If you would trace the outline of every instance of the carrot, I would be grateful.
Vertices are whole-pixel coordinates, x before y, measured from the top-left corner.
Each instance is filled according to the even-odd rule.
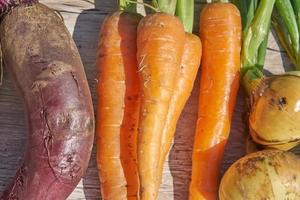
[[[159,164],[159,168],[160,172],[159,173],[160,177],[162,176],[163,166],[166,156],[172,144],[173,137],[176,130],[176,125],[182,111],[186,102],[191,94],[196,77],[198,69],[200,65],[201,55],[201,43],[199,37],[190,33],[186,33],[185,40],[183,56],[182,58],[180,72],[175,86],[174,93],[171,100],[167,117],[162,136],[161,153]]]
[[[138,181],[137,158],[137,131],[139,115],[139,107],[140,103],[139,90],[140,85],[137,71],[136,48],[136,44],[137,26],[141,18],[138,14],[123,12],[119,11],[114,13],[106,18],[102,26],[99,43],[99,48],[97,66],[99,70],[99,82],[97,86],[98,97],[97,122],[96,132],[97,136],[97,160],[101,185],[102,198],[106,200],[120,200],[129,199],[133,200],[138,199],[138,190],[139,186]]]
[[[142,19],[138,27],[137,42],[137,54],[141,83],[141,105],[138,144],[138,166],[140,182],[140,196],[141,200],[153,200],[157,198],[157,188],[160,183],[159,168],[159,162],[161,155],[162,133],[166,122],[170,104],[175,88],[184,46],[184,41],[185,35],[182,23],[175,17],[171,15],[163,13],[157,13],[149,15]]]
[[[220,167],[222,162],[225,145],[229,136],[231,120],[236,98],[239,82],[240,55],[241,45],[241,18],[238,10],[233,4],[227,3],[213,3],[205,6],[200,17],[200,36],[203,46],[202,70],[201,77],[199,103],[199,109],[192,160],[192,178],[190,186],[190,200],[209,199],[217,199]]]
[[[159,164],[159,175],[161,180],[163,169],[164,162],[173,140],[176,129],[176,125],[184,106],[190,95],[192,91],[196,77],[198,69],[200,65],[202,49],[200,40],[198,36],[192,34],[194,17],[194,0],[177,0],[176,10],[176,14],[183,23],[185,31],[185,40],[184,49],[179,72],[177,76],[177,81],[175,87],[174,93],[170,102],[169,109],[165,126],[162,135],[161,154]]]

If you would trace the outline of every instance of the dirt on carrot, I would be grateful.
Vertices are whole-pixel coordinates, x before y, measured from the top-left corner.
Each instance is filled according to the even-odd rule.
[[[106,18],[101,29],[99,42],[97,67],[99,71],[99,81],[97,86],[98,98],[97,123],[97,160],[101,185],[102,198],[105,200],[122,200],[127,199],[134,200],[138,199],[138,193],[139,185],[137,165],[137,131],[139,118],[140,98],[139,92],[140,90],[140,83],[137,71],[137,62],[136,55],[137,49],[136,45],[137,29],[141,16],[137,14],[124,12],[119,11],[114,13]]]
[[[138,164],[140,184],[140,196],[141,200],[153,200],[157,198],[158,190],[158,185],[160,184],[159,167],[159,161],[161,156],[162,134],[166,122],[170,104],[176,85],[177,77],[180,67],[184,46],[184,42],[185,34],[183,26],[179,19],[171,15],[163,13],[157,13],[149,15],[142,19],[138,27],[137,42],[137,55],[141,85],[141,104],[140,119],[138,141]]]

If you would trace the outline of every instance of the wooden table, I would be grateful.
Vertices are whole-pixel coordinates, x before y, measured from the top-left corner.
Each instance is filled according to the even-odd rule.
[[[95,63],[97,43],[97,39],[100,26],[105,16],[116,9],[115,0],[41,0],[41,2],[61,12],[66,24],[76,43],[82,58],[88,78],[94,101],[96,100],[95,91],[96,76]],[[188,196],[188,187],[190,179],[191,167],[191,158],[194,132],[197,114],[197,103],[199,83],[199,79],[197,79],[193,92],[185,108],[179,121],[173,146],[165,163],[164,169],[163,182],[160,189],[159,200],[186,200]],[[0,88],[0,177],[0,194],[7,184],[13,177],[22,159],[26,144],[26,130],[24,120],[24,112],[22,103],[19,96],[17,96],[14,86],[5,69],[3,85]],[[240,90],[233,120],[230,139],[226,149],[225,157],[222,169],[222,173],[236,160],[245,154],[245,141],[247,130],[245,124],[247,113],[245,103],[245,96]],[[79,200],[81,199],[94,200],[100,199],[99,183],[98,178],[95,159],[95,150],[93,153],[86,175],[79,184],[74,192],[70,195],[69,200]],[[270,37],[266,63],[266,74],[272,73],[276,74],[284,72],[283,63],[286,70],[291,69],[291,65],[288,61],[284,52],[279,49],[273,37]],[[197,0],[196,11],[199,11],[201,6],[200,0]],[[197,30],[198,25],[196,20],[195,26],[195,30]],[[199,12],[195,12],[196,18],[198,18]]]

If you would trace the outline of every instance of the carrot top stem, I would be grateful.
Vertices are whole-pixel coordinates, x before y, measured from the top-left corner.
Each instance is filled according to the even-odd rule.
[[[193,29],[194,17],[194,0],[177,0],[176,11],[176,16],[178,16],[183,23],[184,24],[184,28],[186,32],[192,33]]]
[[[256,0],[249,1],[241,0],[233,0],[232,2],[237,6],[240,12],[242,20],[242,24],[243,30],[244,32],[247,27],[248,27],[254,16],[256,7],[254,6],[257,4]]]
[[[212,0],[212,3],[228,3],[230,1],[226,0]]]
[[[269,27],[272,11],[274,6],[275,0],[261,0],[258,6],[253,19],[251,22],[246,22],[250,24],[244,29],[244,35],[242,53],[242,76],[243,74],[244,76],[247,71],[248,70],[256,67],[261,68],[259,67],[258,66],[258,55],[259,49],[269,32]]]
[[[147,7],[156,12],[160,12],[159,9],[158,9],[151,5],[147,3],[142,2],[144,1],[130,0],[125,0],[129,3],[131,3],[136,5],[139,4],[145,6],[143,7]]]
[[[127,0],[121,0],[117,1],[119,2],[119,9],[125,11],[132,12],[136,12],[136,3],[138,2],[134,2]]]
[[[164,12],[169,14],[174,15],[175,13],[177,0],[152,0],[152,3],[155,8],[157,8],[160,12]]]

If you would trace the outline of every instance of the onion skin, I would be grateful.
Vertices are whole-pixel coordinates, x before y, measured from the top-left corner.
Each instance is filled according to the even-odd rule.
[[[292,153],[276,150],[264,150],[247,155],[236,162],[229,168],[222,179],[219,191],[219,196],[220,200],[239,200],[243,199],[251,200],[274,199],[282,200],[286,199],[293,200],[300,199],[300,158]]]
[[[263,79],[258,87],[253,94],[253,102],[251,106],[251,110],[249,119],[250,133],[254,141],[257,143],[270,148],[274,148],[282,150],[288,150],[299,144],[300,140],[300,76],[289,74],[284,74],[286,75],[274,76]]]

